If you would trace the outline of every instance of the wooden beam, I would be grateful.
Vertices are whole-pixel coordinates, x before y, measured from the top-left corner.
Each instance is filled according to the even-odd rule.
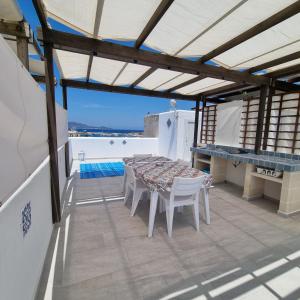
[[[162,0],[161,2],[145,27],[142,32],[139,36],[135,43],[135,48],[140,48],[140,47],[144,42],[157,24],[163,16],[174,1],[175,0]]]
[[[36,82],[45,84],[46,82],[46,77],[44,75],[40,75],[34,74],[31,73],[31,75],[35,80]],[[55,87],[57,85],[57,81],[55,77],[54,78],[54,83]]]
[[[72,80],[70,79],[61,79],[61,85],[64,86],[82,89],[102,91],[107,92],[111,92],[125,94],[129,94],[142,96],[162,98],[182,100],[195,101],[195,96],[178,94],[174,93],[171,93],[156,91],[141,89],[137,89],[128,87],[114,86],[104,84],[89,82]]]
[[[69,33],[57,31],[52,29],[44,32],[44,37],[39,29],[39,40],[43,40],[44,42],[53,43],[53,47],[57,49],[90,55],[89,54],[94,51],[97,56],[109,59],[144,65],[147,66],[169,70],[197,75],[203,75],[209,77],[227,80],[237,82],[253,84],[257,85],[266,84],[269,80],[263,76],[257,76],[234,70],[229,70],[224,68],[206,64],[199,64],[196,62],[180,58],[138,49],[104,41],[94,39]]]
[[[254,148],[255,154],[258,154],[261,147],[262,135],[263,132],[264,118],[265,109],[266,99],[268,89],[267,85],[263,85],[261,88],[260,95],[259,108],[257,122],[257,126],[255,140],[255,150]]]
[[[275,89],[283,91],[292,92],[300,92],[300,85],[295,84],[283,81],[279,81],[279,80],[275,82]]]
[[[299,13],[300,11],[300,1],[296,1],[296,2],[263,21],[246,31],[234,38],[222,45],[213,50],[199,59],[199,62],[203,63],[221,54],[234,47],[255,36],[261,33],[287,19]]]
[[[104,4],[104,0],[98,0],[97,3],[96,13],[95,17],[93,33],[93,38],[97,38],[99,31],[101,20],[103,9]],[[89,57],[88,65],[87,70],[86,81],[88,82],[90,79],[90,74],[93,61],[94,53],[92,52]]]
[[[300,73],[300,64],[298,64],[286,68],[277,70],[273,72],[268,73],[264,76],[267,76],[271,78],[277,79],[278,78],[286,77],[291,75],[295,75],[299,73]]]
[[[288,80],[289,83],[296,83],[300,82],[300,76],[298,76],[294,78]]]
[[[297,51],[297,52],[281,57],[273,60],[256,66],[248,69],[247,72],[250,73],[254,73],[258,71],[264,70],[268,68],[282,64],[296,59],[300,58],[300,51]]]
[[[168,92],[172,92],[176,90],[191,84],[201,80],[207,77],[205,76],[199,75],[201,76],[198,76],[182,83],[175,86],[169,89]]]
[[[28,38],[21,37],[17,36],[16,38],[17,48],[17,55],[20,60],[27,70],[29,70],[29,61],[28,44]]]
[[[48,118],[48,140],[50,160],[51,191],[52,215],[53,223],[60,222],[61,218],[60,198],[59,179],[58,164],[57,141],[56,115],[55,108],[55,98],[54,81],[53,58],[52,45],[46,44],[44,45],[45,57],[46,89],[47,120]]]
[[[1,20],[0,23],[0,33],[3,34],[14,36],[22,38],[29,38],[30,36],[30,29],[28,24],[24,22],[10,22]]]

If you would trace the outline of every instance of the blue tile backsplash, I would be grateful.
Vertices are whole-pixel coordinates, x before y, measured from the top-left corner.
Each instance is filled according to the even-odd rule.
[[[195,147],[191,148],[191,151],[217,157],[223,158],[229,160],[237,161],[243,163],[247,163],[254,164],[258,166],[270,168],[279,171],[286,171],[291,172],[300,171],[300,155],[282,153],[266,151],[262,150],[259,154],[255,154],[253,149],[245,149],[236,147],[222,146],[210,144],[204,147]],[[245,153],[239,153],[240,151]]]

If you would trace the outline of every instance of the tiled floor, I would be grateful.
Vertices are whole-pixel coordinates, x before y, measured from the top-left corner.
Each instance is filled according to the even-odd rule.
[[[165,216],[157,214],[153,238],[147,238],[147,230],[149,202],[145,200],[138,209],[135,217],[129,217],[129,205],[124,206],[122,199],[121,177],[80,180],[77,172],[72,175],[66,195],[62,221],[53,234],[37,296],[38,299],[185,299],[250,299],[300,299],[300,215],[286,219],[276,215],[276,204],[264,199],[248,202],[241,199],[241,191],[235,187],[227,184],[218,185],[210,191],[211,214],[212,220],[211,225],[206,225],[202,218],[200,232],[194,230],[191,210],[187,208],[184,213],[175,215],[172,239],[167,237]]]

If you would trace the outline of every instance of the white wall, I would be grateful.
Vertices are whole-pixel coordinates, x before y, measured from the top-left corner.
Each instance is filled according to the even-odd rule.
[[[58,164],[59,178],[60,196],[62,202],[62,200],[63,194],[67,179],[66,177],[65,162],[65,147],[63,146],[58,149]]]
[[[235,168],[233,165],[233,161],[228,160],[227,163],[226,176],[226,180],[239,186],[244,187],[244,182],[246,169],[246,165],[245,164],[241,164],[239,165]]]
[[[159,114],[159,151],[160,155],[176,160],[177,159],[183,159],[188,161],[191,159],[191,155],[189,149],[192,145],[193,141],[194,127],[194,122],[195,112],[189,111],[180,110],[178,111],[172,111]],[[201,119],[202,115],[200,112],[199,117],[199,127],[198,133],[200,137],[201,123]],[[171,121],[171,125],[169,127],[167,123],[169,119]]]
[[[30,300],[34,298],[37,289],[52,231],[51,200],[49,160],[47,158],[34,172],[15,192],[5,203],[0,209],[0,239],[1,243],[0,250],[0,299],[16,300],[20,299],[25,300]],[[22,211],[27,203],[30,203],[31,209],[31,225],[26,235],[23,237],[22,224]]]
[[[84,150],[86,159],[107,158],[119,158],[128,156],[132,156],[134,154],[146,154],[150,153],[154,155],[158,155],[158,138],[129,138],[111,137],[107,138],[101,137],[73,137],[69,138],[70,143],[71,143],[73,159],[78,159],[78,153]],[[113,140],[113,144],[109,143]],[[125,145],[122,141],[126,141]]]

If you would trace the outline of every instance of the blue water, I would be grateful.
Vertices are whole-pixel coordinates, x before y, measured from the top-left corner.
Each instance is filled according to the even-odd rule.
[[[124,163],[122,162],[108,162],[106,163],[96,163],[80,164],[80,178],[82,179],[99,178],[106,177],[123,176],[124,174]]]
[[[81,132],[86,132],[103,133],[130,133],[139,132],[143,132],[143,130],[133,130],[117,129],[102,130],[100,129],[76,129],[76,131]]]

